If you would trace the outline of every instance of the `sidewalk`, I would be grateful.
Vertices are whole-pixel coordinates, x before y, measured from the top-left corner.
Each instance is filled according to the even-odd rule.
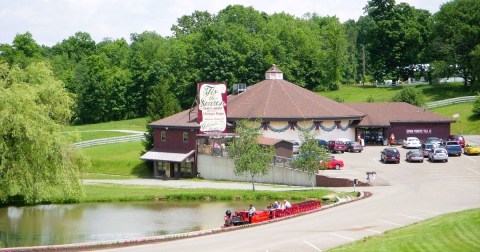
[[[201,181],[197,180],[171,180],[149,179],[139,179],[117,180],[92,180],[88,179],[83,181],[84,184],[107,184],[130,185],[155,186],[164,187],[183,188],[187,189],[198,188],[229,189],[252,190],[252,184],[245,182],[233,182],[205,180]],[[255,183],[255,190],[262,191],[277,191],[300,190],[308,190],[313,188],[310,187],[281,185],[269,184]],[[317,187],[316,187],[314,189],[322,189]]]

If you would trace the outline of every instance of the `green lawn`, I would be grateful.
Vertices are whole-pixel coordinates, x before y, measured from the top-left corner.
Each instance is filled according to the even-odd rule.
[[[148,124],[147,118],[137,118],[133,119],[118,121],[114,121],[102,123],[82,125],[66,126],[62,131],[75,131],[98,130],[125,130],[146,131],[146,124]]]
[[[458,115],[456,122],[451,124],[451,134],[469,135],[473,135],[472,134],[476,135],[480,134],[480,117],[474,116],[472,112],[473,102],[465,103],[457,104],[435,108],[430,110],[433,112],[453,119],[453,115]]]
[[[70,131],[68,132],[64,132],[64,134],[69,134],[74,140],[74,142],[88,141],[89,140],[105,138],[116,137],[122,136],[131,135],[131,133],[118,132],[112,131],[88,131],[74,132]]]
[[[148,177],[152,176],[152,172],[146,167],[143,161],[139,159],[141,152],[144,148],[141,141],[137,142],[132,142],[113,144],[98,146],[82,149],[83,152],[90,158],[92,166],[89,170],[85,170],[86,178],[99,178],[96,176],[102,176],[103,179],[105,175],[119,175],[109,177],[121,179],[137,177]]]
[[[402,88],[402,86],[386,87],[377,87],[370,85],[342,85],[339,90],[333,91],[324,91],[317,93],[328,98],[333,99],[337,97],[341,98],[345,102],[367,102],[370,96],[372,97],[374,102],[386,102],[391,100],[395,93]],[[474,95],[469,91],[464,89],[462,83],[450,83],[446,84],[424,85],[413,86],[425,95],[426,102],[436,101],[451,98]]]
[[[480,251],[480,208],[442,215],[438,217],[393,230],[377,236],[368,237],[362,240],[329,250],[333,252],[344,251],[393,251],[397,252],[408,251]]]
[[[164,200],[234,200],[238,199],[245,200],[268,200],[289,199],[295,202],[311,198],[321,199],[324,196],[334,193],[333,191],[326,189],[287,191],[260,191],[224,189],[198,188],[192,190],[181,188],[176,188],[156,186],[135,186],[121,185],[100,184],[96,185],[85,185],[86,196],[81,202],[98,202],[121,201],[128,201],[151,200],[159,199]],[[354,192],[345,194],[353,196]],[[333,202],[326,202],[329,204]]]

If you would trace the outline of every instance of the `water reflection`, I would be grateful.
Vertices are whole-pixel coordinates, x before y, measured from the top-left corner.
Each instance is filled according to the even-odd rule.
[[[146,236],[162,235],[195,231],[220,227],[223,223],[223,215],[226,209],[236,210],[247,208],[248,202],[172,202],[140,202],[81,204],[67,205],[45,205],[29,207],[12,207],[0,208],[0,247],[13,247],[47,245],[125,239]],[[259,210],[268,203],[259,201],[254,203]]]

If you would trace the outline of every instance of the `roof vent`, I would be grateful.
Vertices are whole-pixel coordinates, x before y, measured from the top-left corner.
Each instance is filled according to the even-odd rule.
[[[265,79],[268,80],[283,80],[283,72],[279,69],[277,68],[275,64],[273,64],[271,68],[266,71],[265,75]]]
[[[236,95],[241,93],[245,91],[246,91],[247,88],[246,83],[236,83],[234,84],[233,85],[233,94]]]

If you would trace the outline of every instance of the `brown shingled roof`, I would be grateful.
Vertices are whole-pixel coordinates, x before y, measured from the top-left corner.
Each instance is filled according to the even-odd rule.
[[[228,120],[235,120],[249,118],[258,118],[274,120],[322,120],[361,119],[365,114],[355,109],[324,97],[287,81],[282,79],[269,79],[258,83],[250,87],[244,92],[229,98],[228,105]]]
[[[356,109],[366,114],[365,118],[360,123],[358,126],[381,127],[386,126],[390,126],[390,122],[403,122],[412,123],[427,122],[446,123],[453,122],[454,120],[434,113],[419,107],[403,102],[376,102],[374,103],[346,103],[344,104]]]

